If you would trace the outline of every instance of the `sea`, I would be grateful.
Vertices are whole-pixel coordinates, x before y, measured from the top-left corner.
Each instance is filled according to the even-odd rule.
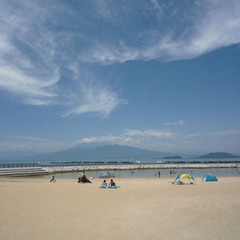
[[[157,169],[131,170],[112,170],[108,172],[115,174],[114,175],[115,177],[122,178],[157,178],[159,177],[158,172],[159,170],[160,174],[160,178],[175,178],[181,173],[185,173],[189,174],[195,178],[203,177],[205,174],[210,173],[218,177],[223,177],[240,176],[239,168],[210,168],[208,169],[171,169],[172,173],[170,173],[170,169]],[[55,178],[58,179],[76,179],[77,181],[78,176],[78,172],[69,172],[67,173],[59,173],[55,174]],[[106,172],[104,171],[89,171],[85,172],[86,176],[90,178],[98,178],[101,173]],[[45,178],[49,178],[49,176],[43,175],[44,176],[39,176],[37,177]]]
[[[22,161],[0,162],[0,168],[5,167],[27,167],[38,166],[42,167],[46,166],[48,167],[53,166],[63,166],[86,165],[106,165],[111,164],[115,165],[124,164],[155,164],[164,163],[162,164],[171,163],[229,163],[234,162],[239,167],[233,168],[218,168],[200,169],[194,168],[190,169],[152,169],[132,170],[112,170],[108,172],[113,173],[115,177],[122,178],[152,178],[159,177],[158,172],[160,172],[160,177],[163,178],[175,177],[181,173],[186,173],[191,175],[194,177],[203,177],[206,173],[210,173],[218,177],[240,176],[240,156],[239,158],[219,159],[201,159],[197,158],[185,159],[176,159],[172,160],[158,159],[113,159],[108,160],[102,159],[94,159],[83,161],[62,161],[40,162],[36,162],[30,163],[26,161]],[[66,179],[78,178],[78,172],[68,172],[66,173],[59,173],[55,174],[55,178],[68,178]],[[92,178],[98,178],[100,173],[102,173],[105,171],[88,171],[86,173],[87,177]],[[43,178],[49,178],[48,174],[43,176],[37,176]],[[170,174],[170,170],[173,172]]]
[[[113,160],[109,161],[99,161],[105,164],[111,163],[117,165],[121,163],[128,164],[128,163],[133,164],[140,163],[146,164],[146,163],[150,164],[169,163],[182,163],[180,162],[189,163],[195,163],[199,162],[206,163],[226,163],[235,162],[238,167],[234,168],[212,168],[200,169],[196,168],[188,169],[155,169],[121,170],[112,170],[108,172],[113,173],[115,177],[122,178],[158,178],[160,173],[160,177],[163,178],[175,177],[181,173],[186,173],[198,178],[203,177],[206,173],[210,173],[218,177],[240,176],[240,158],[234,158],[232,159],[184,159],[168,161],[164,161],[153,159],[142,159],[134,160],[129,162],[129,159],[123,159],[116,161]],[[54,176],[60,178],[78,178],[78,172],[73,172],[71,173],[59,173]],[[86,173],[87,177],[92,178],[98,178],[100,174],[105,171],[88,171]],[[90,165],[94,165],[94,161],[85,162]],[[43,176],[41,177],[45,178],[48,176]]]

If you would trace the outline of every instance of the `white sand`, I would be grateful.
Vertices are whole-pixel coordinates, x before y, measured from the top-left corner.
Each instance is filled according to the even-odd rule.
[[[105,240],[126,239],[132,240],[151,239],[190,239],[201,240],[199,239],[235,240],[240,239],[240,177],[219,178],[219,182],[204,183],[197,179],[197,185],[172,185],[168,183],[169,179],[165,178],[157,179],[115,179],[116,183],[122,186],[118,189],[99,189],[102,179],[93,179],[93,184],[78,184],[76,179],[62,179],[50,184],[47,179],[29,178],[0,178],[0,240],[52,239],[59,240],[101,239]]]

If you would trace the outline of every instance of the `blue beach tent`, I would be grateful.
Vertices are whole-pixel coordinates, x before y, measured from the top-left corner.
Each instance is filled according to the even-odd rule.
[[[218,181],[217,177],[212,174],[208,173],[204,175],[202,179],[202,181],[210,182],[211,181]]]

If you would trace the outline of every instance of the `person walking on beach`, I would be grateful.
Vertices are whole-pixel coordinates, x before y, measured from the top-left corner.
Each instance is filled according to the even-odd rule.
[[[160,171],[158,171],[158,176],[160,179]]]

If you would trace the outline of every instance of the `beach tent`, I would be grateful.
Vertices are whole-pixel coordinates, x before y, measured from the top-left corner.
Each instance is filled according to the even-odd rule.
[[[217,177],[212,174],[208,173],[204,175],[202,179],[202,181],[207,181],[205,182],[214,181],[218,181]]]
[[[182,185],[187,183],[192,184],[196,181],[195,180],[191,175],[187,174],[182,173],[184,174],[180,174],[176,177],[175,181],[172,182],[172,184],[176,184],[175,183],[179,185]]]
[[[99,178],[115,178],[114,174],[112,173],[104,172],[106,173],[101,173],[99,176]]]

